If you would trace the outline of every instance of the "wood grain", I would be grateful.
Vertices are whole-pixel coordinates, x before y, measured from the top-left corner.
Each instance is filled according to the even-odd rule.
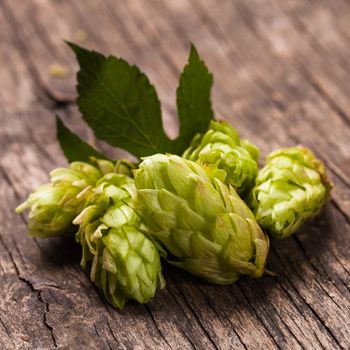
[[[350,3],[346,0],[300,0],[168,1],[100,1],[38,0],[24,1],[0,0],[0,146],[0,280],[0,348],[5,349],[59,348],[70,349],[259,349],[348,349],[350,345],[350,111],[349,78],[350,30]],[[141,67],[149,76],[161,99],[165,126],[171,136],[176,136],[175,92],[179,72],[186,61],[190,42],[194,42],[215,77],[213,100],[216,116],[230,121],[241,133],[261,147],[263,155],[278,147],[301,143],[312,148],[325,162],[334,185],[333,198],[319,218],[304,225],[297,236],[272,244],[268,267],[279,275],[256,280],[245,278],[230,286],[209,285],[173,267],[164,266],[167,288],[159,292],[148,305],[128,304],[123,311],[115,310],[106,303],[79,266],[79,248],[71,238],[33,239],[26,236],[26,217],[14,215],[14,208],[37,186],[46,181],[50,170],[65,163],[55,138],[54,113],[59,112],[71,127],[91,142],[96,142],[81,120],[74,104],[76,63],[72,54],[61,39],[80,41],[79,31],[87,34],[81,45],[123,57]],[[59,64],[70,73],[65,79],[49,75],[51,64]],[[121,155],[105,144],[97,142],[103,150]]]

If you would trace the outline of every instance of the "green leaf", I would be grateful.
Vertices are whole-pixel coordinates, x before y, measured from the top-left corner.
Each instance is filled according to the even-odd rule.
[[[147,77],[135,66],[128,64],[125,60],[111,56],[106,57],[99,53],[84,49],[72,43],[68,43],[75,53],[80,66],[78,74],[78,95],[77,103],[85,121],[94,131],[96,136],[114,146],[122,148],[139,157],[145,156],[160,152],[173,152],[175,143],[168,138],[163,129],[160,105],[155,89],[150,83]]]
[[[94,157],[100,159],[108,159],[107,157],[98,151],[80,138],[65,126],[61,119],[56,115],[57,138],[58,138],[61,148],[64,154],[69,162],[78,161],[84,161],[90,163],[91,161],[90,157]]]
[[[195,134],[207,131],[211,119],[212,121],[214,114],[211,105],[210,94],[213,81],[213,77],[206,66],[204,62],[199,56],[195,47],[192,43],[188,63],[184,68],[180,78],[180,83],[177,92],[177,108],[180,124],[180,135],[177,141],[183,149],[187,148]]]

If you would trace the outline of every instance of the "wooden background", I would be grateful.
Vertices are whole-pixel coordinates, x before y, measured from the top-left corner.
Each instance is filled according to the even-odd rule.
[[[192,349],[332,349],[350,349],[350,191],[350,0],[327,0],[141,1],[0,0],[0,302],[0,349],[53,348],[76,349]],[[187,60],[191,40],[215,76],[213,102],[217,116],[231,121],[241,134],[261,147],[264,156],[275,148],[301,143],[310,147],[326,162],[329,174],[335,185],[333,198],[320,218],[305,225],[295,237],[272,245],[268,267],[279,275],[256,280],[243,278],[237,283],[226,287],[210,285],[174,268],[165,266],[167,286],[147,305],[128,304],[123,311],[114,310],[99,295],[79,266],[79,247],[70,239],[31,239],[26,236],[26,218],[14,215],[14,208],[38,185],[47,181],[49,171],[66,163],[55,140],[54,112],[58,111],[69,125],[90,141],[95,141],[85,128],[74,105],[77,66],[72,53],[61,39],[67,39],[88,47],[121,56],[138,65],[149,75],[160,96],[166,127],[171,135],[176,135],[175,92],[179,72]],[[57,63],[67,70],[67,78],[53,77],[49,68]]]

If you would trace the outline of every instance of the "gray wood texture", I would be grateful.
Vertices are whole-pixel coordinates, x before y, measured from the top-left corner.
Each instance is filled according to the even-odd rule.
[[[276,0],[192,1],[42,0],[0,0],[0,327],[0,349],[7,349],[272,349],[350,349],[350,115],[350,2],[346,0]],[[96,142],[84,125],[74,104],[77,66],[73,55],[61,39],[75,41],[84,46],[120,56],[140,66],[149,76],[161,99],[165,126],[170,135],[176,136],[175,90],[179,73],[187,59],[190,41],[194,43],[215,77],[213,100],[216,116],[230,121],[241,133],[261,147],[263,156],[277,147],[303,144],[312,148],[325,163],[334,185],[333,198],[319,218],[304,225],[298,234],[284,241],[273,243],[268,266],[279,275],[256,280],[245,278],[230,286],[212,286],[172,267],[164,266],[167,285],[148,305],[128,304],[123,311],[115,310],[104,301],[79,266],[79,248],[72,239],[33,239],[26,236],[26,217],[14,215],[14,208],[37,186],[47,181],[49,171],[66,163],[55,138],[54,113],[59,112],[73,129],[91,142]],[[68,70],[67,78],[54,77],[49,72],[51,64],[58,64]],[[119,155],[103,143],[97,143],[104,150]]]

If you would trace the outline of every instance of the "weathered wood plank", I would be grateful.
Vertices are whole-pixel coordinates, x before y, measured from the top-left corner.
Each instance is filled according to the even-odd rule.
[[[0,228],[0,272],[7,286],[0,291],[0,346],[7,348],[58,347],[62,346],[96,348],[298,348],[345,348],[349,347],[350,287],[349,231],[350,219],[349,137],[347,79],[349,68],[346,61],[349,39],[345,20],[350,14],[349,5],[340,0],[316,2],[311,5],[300,1],[283,3],[264,0],[248,3],[238,0],[218,4],[214,1],[197,2],[180,0],[175,2],[152,1],[148,7],[141,1],[122,2],[89,0],[85,2],[32,0],[19,7],[14,2],[5,0],[0,3],[0,28],[8,40],[1,41],[0,62],[8,61],[9,70],[0,72],[0,77],[6,88],[0,91],[0,104],[2,108],[0,136],[1,201]],[[103,301],[79,267],[79,248],[68,240],[33,240],[25,236],[25,222],[13,214],[13,209],[34,187],[47,180],[47,171],[65,162],[54,138],[53,109],[59,103],[70,103],[74,97],[74,73],[65,79],[53,78],[48,72],[49,65],[56,62],[73,71],[77,68],[73,57],[61,41],[61,37],[72,40],[79,29],[88,33],[84,45],[123,56],[142,67],[157,87],[165,114],[166,126],[172,135],[176,135],[175,106],[174,99],[178,73],[188,54],[189,41],[194,42],[216,77],[213,98],[218,115],[230,120],[244,136],[256,142],[265,154],[277,147],[299,143],[310,146],[326,161],[335,185],[333,200],[319,219],[305,225],[297,237],[273,244],[268,267],[278,273],[278,278],[265,277],[257,281],[245,279],[226,287],[208,285],[179,270],[166,266],[167,289],[158,293],[156,298],[146,307],[132,303],[121,312],[111,308]],[[93,140],[78,118],[76,108],[64,104],[59,107],[68,123],[87,139]],[[34,102],[46,108],[33,107]],[[99,143],[106,151],[111,149]]]
[[[24,109],[31,105],[35,99],[35,93],[33,90],[33,85],[32,77],[28,68],[22,58],[19,51],[14,49],[15,43],[16,41],[11,27],[5,19],[4,13],[0,9],[0,30],[1,34],[0,47],[0,63],[1,67],[0,74],[0,80],[4,88],[0,89],[0,110],[4,112],[6,108],[9,111],[13,111],[17,109]]]

